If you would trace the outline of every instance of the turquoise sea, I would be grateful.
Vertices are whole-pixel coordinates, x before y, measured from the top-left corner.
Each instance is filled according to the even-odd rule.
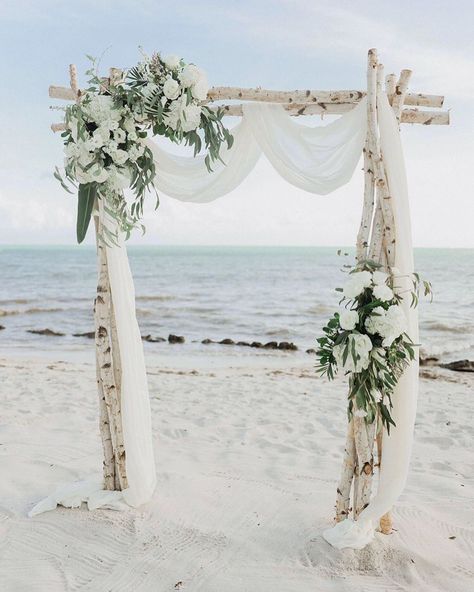
[[[185,350],[191,354],[206,347],[200,343],[203,338],[268,341],[278,340],[293,341],[302,351],[313,346],[324,322],[337,305],[338,295],[333,288],[344,283],[342,264],[353,261],[353,250],[345,258],[337,255],[337,248],[298,247],[193,247],[130,246],[128,250],[136,287],[137,312],[142,334],[166,337],[171,333],[186,336]],[[50,348],[75,351],[91,347],[88,338],[73,337],[74,334],[93,330],[92,305],[96,284],[95,248],[84,246],[42,246],[26,247],[0,246],[0,326],[0,348],[5,352],[33,349],[40,351]],[[421,343],[425,353],[437,355],[446,360],[474,357],[474,249],[416,249],[415,254],[417,270],[434,285],[434,302],[422,301],[420,305]],[[32,335],[27,330],[45,328],[64,333],[63,338]],[[172,351],[167,343],[147,344],[147,349]],[[236,347],[231,349],[235,355],[249,355],[249,349]],[[211,346],[215,352],[227,346]]]

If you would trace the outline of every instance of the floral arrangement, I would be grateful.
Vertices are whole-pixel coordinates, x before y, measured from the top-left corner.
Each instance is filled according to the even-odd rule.
[[[395,268],[390,275],[380,270],[381,266],[373,261],[366,261],[351,269],[346,286],[335,289],[343,294],[340,304],[344,304],[344,310],[335,313],[323,329],[324,336],[317,340],[318,372],[332,380],[340,369],[349,375],[348,416],[364,417],[369,424],[379,415],[387,430],[395,424],[391,416],[392,398],[395,387],[404,370],[415,357],[415,345],[407,334],[407,319],[400,305],[403,295],[394,284],[398,278]],[[425,295],[431,294],[431,283],[421,280],[417,273],[412,275],[411,306],[417,306],[420,287],[422,282]]]
[[[193,146],[195,155],[205,149],[207,153],[205,160],[208,171],[219,157],[220,146],[225,142],[230,149],[234,139],[222,123],[223,111],[211,109],[201,103],[207,99],[208,85],[205,73],[193,64],[187,64],[177,56],[162,57],[157,52],[123,74],[121,79],[110,84],[98,76],[96,59],[89,57],[93,64],[88,71],[89,85],[81,94],[77,102],[67,107],[65,114],[66,131],[62,133],[66,156],[63,176],[57,168],[54,175],[71,194],[67,181],[78,187],[77,239],[80,244],[85,237],[96,198],[105,199],[107,211],[119,222],[119,227],[128,237],[141,218],[145,194],[153,188],[156,171],[152,153],[146,144],[147,134],[164,136],[175,142]],[[133,199],[127,201],[123,191],[128,188],[132,189]]]

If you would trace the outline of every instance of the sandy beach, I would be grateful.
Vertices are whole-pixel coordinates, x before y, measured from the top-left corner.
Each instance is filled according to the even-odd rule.
[[[411,469],[407,488],[394,509],[395,532],[388,537],[377,533],[376,540],[362,551],[332,549],[321,537],[321,531],[331,523],[345,430],[343,380],[330,384],[315,376],[312,357],[290,353],[244,358],[181,355],[178,348],[175,356],[148,356],[148,365],[158,483],[153,500],[142,508],[125,512],[60,509],[29,519],[26,512],[59,484],[100,474],[101,445],[98,431],[94,365],[87,358],[82,361],[50,353],[32,358],[4,356],[0,367],[3,401],[0,428],[0,587],[3,592],[129,591],[150,592],[181,590],[213,592],[376,591],[403,590],[468,592],[474,577],[474,463],[472,455],[474,399],[472,374],[451,372],[437,368],[423,369]]]

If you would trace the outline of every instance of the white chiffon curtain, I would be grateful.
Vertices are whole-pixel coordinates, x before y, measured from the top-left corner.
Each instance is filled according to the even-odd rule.
[[[326,195],[349,181],[360,158],[366,135],[366,102],[364,98],[356,108],[328,125],[317,127],[304,126],[292,120],[281,106],[276,104],[253,103],[244,105],[242,121],[232,131],[234,143],[230,150],[223,147],[221,151],[222,162],[213,163],[213,173],[208,172],[203,156],[187,157],[172,155],[150,140],[146,143],[153,153],[158,173],[155,184],[158,190],[173,198],[183,201],[198,203],[210,202],[230,192],[238,186],[252,170],[263,153],[282,177],[292,184],[311,193]]]
[[[232,131],[234,143],[231,149],[222,148],[221,153],[223,163],[216,162],[212,173],[208,172],[203,156],[185,157],[170,154],[150,140],[146,142],[153,153],[157,169],[156,187],[159,191],[181,201],[200,203],[210,202],[234,190],[251,171],[263,152],[280,175],[290,183],[306,191],[321,195],[329,194],[349,181],[360,158],[366,135],[366,102],[364,98],[354,109],[328,125],[315,127],[301,125],[290,118],[282,106],[256,103],[244,105],[242,121]],[[122,238],[119,246],[107,247],[112,297],[116,313],[117,329],[122,365],[122,414],[129,488],[122,493],[100,491],[99,481],[87,481],[64,486],[33,508],[30,515],[54,508],[58,503],[73,507],[86,500],[90,507],[120,507],[124,502],[134,507],[150,500],[155,487],[155,468],[153,454],[149,397],[143,351],[135,310],[134,288],[125,245]],[[372,539],[377,521],[394,503],[404,488],[409,464],[417,395],[417,364],[413,363],[400,380],[393,398],[394,408],[392,412],[397,427],[384,436],[384,457],[377,494],[357,522],[346,520],[323,534],[333,546],[360,548]],[[413,267],[409,210],[404,164],[397,123],[385,94],[380,94],[378,112],[381,143],[393,200],[396,229],[396,263],[401,275],[412,273]],[[417,314],[404,300],[403,305],[409,321],[409,331],[413,341],[417,341]]]

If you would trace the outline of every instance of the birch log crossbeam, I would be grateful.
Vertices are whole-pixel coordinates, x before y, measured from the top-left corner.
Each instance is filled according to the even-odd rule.
[[[216,105],[214,109],[223,108],[226,115],[239,117],[243,115],[242,103],[236,103],[226,104],[222,101],[257,101],[281,104],[291,116],[302,116],[330,114],[335,115],[346,113],[355,107],[361,99],[367,95],[366,91],[352,90],[326,91],[309,89],[305,90],[283,91],[260,88],[214,87],[209,90],[207,100],[202,104],[208,104],[218,102],[223,104]],[[406,93],[406,82],[404,78],[395,83],[395,75],[389,75],[393,80],[393,87],[390,102],[399,100],[403,92],[405,105],[416,107],[441,108],[444,102],[444,96],[419,93]],[[416,109],[403,109],[399,115],[399,122],[426,125],[449,125],[449,111],[427,111]],[[77,86],[77,76],[75,67],[71,64],[70,71],[70,87],[49,86],[49,98],[70,101],[76,101],[80,95],[80,90]],[[63,123],[52,124],[51,129],[55,132],[66,130]]]

